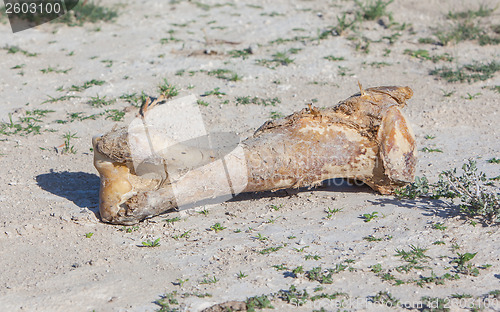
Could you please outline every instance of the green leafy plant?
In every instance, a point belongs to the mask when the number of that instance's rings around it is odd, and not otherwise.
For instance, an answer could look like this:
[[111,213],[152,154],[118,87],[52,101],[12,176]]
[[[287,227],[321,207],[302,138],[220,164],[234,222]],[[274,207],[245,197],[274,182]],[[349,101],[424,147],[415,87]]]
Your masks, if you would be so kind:
[[81,1],[67,14],[65,14],[58,18],[53,21],[55,23],[63,23],[69,26],[82,26],[86,22],[95,23],[100,21],[109,22],[114,20],[118,15],[118,11],[113,8],[109,8],[96,3],[93,1]]
[[482,63],[476,62],[458,67],[454,70],[448,67],[437,68],[431,71],[430,74],[438,76],[444,79],[449,82],[470,82],[483,81],[492,78],[495,73],[500,70],[500,62],[492,61],[488,63]]
[[177,96],[179,92],[176,86],[173,85],[169,83],[167,79],[163,79],[163,83],[159,84],[158,87],[160,94],[163,95],[166,99],[171,98]]
[[375,211],[370,214],[368,213],[364,214],[361,216],[364,220],[364,222],[369,222],[373,220],[374,218],[378,218],[378,212]]
[[153,241],[149,239],[147,241],[143,241],[142,244],[142,246],[147,247],[157,247],[161,245],[160,242],[160,238],[158,238]]
[[216,223],[210,227],[211,230],[216,232],[216,233],[225,229],[227,228],[223,226],[220,223]]
[[70,154],[68,153],[75,154],[76,154],[76,150],[74,146],[74,145],[71,144],[71,140],[77,138],[76,133],[72,133],[68,131],[62,137],[65,141],[64,140],[63,148],[62,152],[65,154]]

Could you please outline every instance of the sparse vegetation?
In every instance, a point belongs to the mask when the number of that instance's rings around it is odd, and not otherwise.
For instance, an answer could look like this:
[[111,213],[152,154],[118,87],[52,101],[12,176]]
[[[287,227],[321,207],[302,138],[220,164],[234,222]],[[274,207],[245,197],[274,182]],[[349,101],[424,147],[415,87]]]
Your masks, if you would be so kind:
[[161,245],[160,242],[160,238],[158,238],[154,240],[153,241],[149,239],[146,241],[144,241],[142,242],[142,246],[147,247],[157,247]]
[[58,18],[53,21],[55,23],[63,23],[69,26],[81,26],[87,22],[91,23],[95,23],[100,21],[109,22],[114,20],[118,15],[118,11],[116,9],[103,6],[93,1],[79,1],[77,5],[68,13]]

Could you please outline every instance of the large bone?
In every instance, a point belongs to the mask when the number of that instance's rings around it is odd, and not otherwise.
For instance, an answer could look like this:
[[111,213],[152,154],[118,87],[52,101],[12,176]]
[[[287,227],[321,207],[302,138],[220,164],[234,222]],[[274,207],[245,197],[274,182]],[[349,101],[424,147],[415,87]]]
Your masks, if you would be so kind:
[[[364,90],[332,107],[321,109],[310,107],[279,120],[266,122],[251,136],[229,152],[204,148],[194,149],[188,145],[169,143],[168,133],[157,132],[152,128],[148,130],[148,142],[144,142],[144,136],[129,133],[131,128],[119,128],[93,138],[94,154],[94,163],[101,176],[100,199],[100,214],[103,221],[115,224],[132,224],[149,217],[189,204],[196,204],[212,198],[229,198],[241,192],[273,191],[286,188],[313,187],[328,179],[345,178],[362,181],[378,192],[388,194],[413,180],[416,162],[416,152],[415,139],[406,119],[400,110],[413,93],[409,87],[377,87]],[[138,167],[133,155],[138,155],[149,145],[156,146],[158,151],[171,150],[150,157],[146,155]]]

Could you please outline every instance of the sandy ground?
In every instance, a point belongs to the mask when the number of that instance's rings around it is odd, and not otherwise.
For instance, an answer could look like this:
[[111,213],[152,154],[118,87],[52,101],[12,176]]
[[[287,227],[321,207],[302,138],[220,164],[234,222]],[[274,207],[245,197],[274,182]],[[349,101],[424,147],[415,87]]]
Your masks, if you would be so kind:
[[[163,215],[128,228],[101,223],[97,216],[99,179],[92,163],[91,137],[132,120],[138,111],[119,96],[143,91],[150,95],[158,95],[157,85],[165,78],[180,89],[179,97],[218,89],[227,95],[202,97],[209,106],[200,106],[207,128],[214,131],[236,131],[245,138],[275,112],[287,115],[312,103],[320,107],[332,105],[358,91],[357,86],[410,85],[415,94],[405,111],[413,126],[420,147],[441,148],[442,153],[420,152],[417,175],[435,179],[440,171],[461,166],[468,157],[477,160],[479,168],[491,177],[500,175],[500,165],[487,163],[487,158],[500,157],[499,96],[491,87],[500,85],[500,75],[474,83],[449,83],[428,74],[434,68],[500,60],[498,45],[479,46],[476,40],[444,46],[420,43],[419,38],[432,37],[433,29],[452,25],[444,16],[450,11],[478,10],[477,1],[397,0],[388,7],[397,25],[387,28],[376,21],[363,21],[358,31],[319,40],[306,39],[269,43],[279,38],[314,37],[336,22],[343,11],[349,18],[357,7],[352,1],[256,1],[204,2],[207,6],[191,2],[109,0],[104,5],[118,7],[119,17],[112,23],[85,24],[82,28],[53,23],[12,35],[8,22],[0,25],[0,46],[14,45],[37,56],[0,50],[0,118],[9,123],[9,112],[14,122],[34,109],[55,111],[40,117],[41,134],[0,135],[0,268],[0,306],[2,311],[153,311],[161,307],[154,302],[166,293],[177,291],[180,311],[198,311],[213,304],[287,290],[293,285],[312,294],[341,292],[347,294],[335,300],[322,299],[297,307],[277,298],[272,301],[277,311],[336,311],[340,299],[344,299],[344,311],[406,310],[373,303],[373,296],[384,290],[414,309],[424,296],[444,298],[457,294],[469,294],[482,305],[488,293],[500,288],[499,226],[473,225],[459,216],[458,206],[444,201],[400,201],[391,196],[380,196],[365,186],[333,185],[307,190],[242,195],[230,202]],[[471,262],[480,268],[478,276],[458,274],[459,279],[425,283],[420,287],[414,282],[396,286],[394,281],[383,281],[384,272],[406,281],[454,272],[456,253],[478,253]],[[405,264],[395,250],[410,250],[410,245],[427,249],[423,268],[404,273],[394,269]],[[309,280],[304,273],[292,274],[292,270],[302,265],[305,272],[315,267],[332,268],[339,263],[350,268],[333,275],[332,285]],[[257,64],[258,59],[272,59],[273,53],[301,49],[289,56],[293,63],[273,69]],[[114,122],[105,114],[94,119],[71,120],[69,114],[89,115],[128,108],[124,121]],[[422,60],[403,53],[407,50],[427,49],[431,55],[450,54],[453,62]],[[279,98],[277,106],[236,105],[236,97]],[[202,73],[220,68],[234,71],[242,80],[230,81]],[[97,95],[118,101],[109,106],[93,107],[86,102]],[[64,133],[77,134],[70,142],[76,153],[61,153]],[[80,92],[68,90],[93,79],[105,82]],[[253,53],[244,58],[229,56],[229,51],[251,48]],[[499,10],[483,20],[484,25],[500,24]],[[142,241],[160,238],[161,247],[140,248]],[[360,215],[377,211],[380,217],[365,223]],[[217,233],[208,229],[217,222],[227,228]],[[270,247],[283,247],[268,254],[258,252]],[[327,208],[343,210],[328,218]],[[74,97],[56,102],[42,102],[63,96]],[[462,311],[463,306],[455,302],[450,311]],[[344,58],[335,62],[323,58],[330,55]],[[363,238],[370,235],[384,240],[371,242]],[[487,7],[494,7],[495,1],[481,1]],[[282,264],[289,269],[279,271],[273,266]],[[183,293],[211,294],[203,298]],[[444,230],[435,229],[435,223],[443,223]],[[46,73],[40,71],[51,67],[57,71]],[[377,264],[382,265],[379,273],[373,272]],[[165,221],[176,217],[181,219],[174,223]],[[500,311],[500,305],[485,310]],[[215,277],[216,283],[202,283]],[[351,36],[368,39],[349,40]],[[406,29],[397,30],[405,22]]]

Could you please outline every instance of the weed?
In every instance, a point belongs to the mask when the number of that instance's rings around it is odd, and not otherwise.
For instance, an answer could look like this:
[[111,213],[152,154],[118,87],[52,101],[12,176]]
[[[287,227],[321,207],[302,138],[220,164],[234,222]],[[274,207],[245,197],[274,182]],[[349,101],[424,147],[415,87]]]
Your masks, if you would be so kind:
[[326,218],[329,219],[335,214],[336,214],[342,211],[344,209],[340,208],[336,208],[332,209],[328,207],[325,211],[327,214]]
[[95,23],[101,21],[109,22],[115,19],[119,15],[116,9],[105,7],[95,3],[94,1],[80,1],[69,13],[62,16],[54,20],[53,22],[58,23],[63,23],[69,26],[81,26],[86,22]]
[[370,214],[367,213],[362,215],[361,218],[365,219],[364,220],[364,222],[369,222],[373,220],[374,218],[378,218],[378,212],[375,211]]
[[489,163],[500,164],[500,158],[492,158],[486,161]]
[[377,304],[381,304],[386,306],[389,307],[396,307],[398,306],[400,301],[388,292],[386,291],[379,291],[376,295],[372,297],[372,301]]
[[296,306],[301,306],[305,304],[310,298],[310,297],[306,290],[298,291],[294,285],[291,285],[289,289],[290,290],[280,290],[278,293],[278,297],[283,300],[290,304],[292,304]]
[[42,69],[40,71],[45,74],[54,72],[55,73],[60,73],[67,74],[73,68],[65,69],[57,69],[49,66],[48,68]]
[[100,62],[106,64],[107,69],[108,68],[112,67],[113,63],[114,63],[113,60],[111,60],[105,59],[107,60],[103,60]]
[[283,248],[283,246],[278,246],[276,247],[272,247],[266,248],[262,250],[258,251],[259,253],[264,255],[269,254],[273,252],[275,252]]
[[284,270],[288,270],[288,268],[283,264],[279,264],[281,265],[273,265],[272,267],[276,269],[278,271]]
[[422,311],[437,312],[449,312],[450,310],[449,305],[450,307],[450,303],[448,298],[443,299],[439,298],[426,297],[422,297],[421,299],[424,306],[423,308],[422,306]]
[[280,52],[278,52],[272,55],[273,59],[260,59],[256,61],[258,65],[261,65],[270,68],[270,69],[274,69],[278,66],[283,65],[281,66],[286,66],[294,62],[294,59],[289,58],[289,54],[295,54],[301,49],[289,49],[291,50]]
[[173,97],[177,96],[179,92],[177,88],[173,85],[169,83],[168,83],[167,79],[163,79],[163,83],[159,84],[158,87],[160,94],[164,96],[164,97],[168,99]]
[[471,100],[478,98],[481,94],[482,93],[474,93],[476,94],[467,93],[467,97],[463,97],[464,99]]
[[60,96],[62,97],[55,98],[51,96],[49,96],[49,99],[42,102],[41,104],[50,103],[55,103],[57,102],[69,100],[75,98],[80,98],[77,96],[72,96],[66,95],[64,96]]
[[218,97],[222,97],[222,96],[227,94],[223,92],[222,92],[218,86],[217,88],[216,88],[212,90],[207,91],[203,94],[200,96],[204,97],[212,95],[214,95]]
[[112,109],[110,110],[106,110],[105,112],[107,115],[105,119],[110,119],[114,121],[121,121],[124,119],[125,113],[124,111],[121,111],[117,109]]
[[241,80],[241,77],[236,73],[235,72],[228,69],[215,69],[217,70],[212,70],[207,72],[207,74],[211,76],[215,76],[217,78],[221,79],[235,82]]
[[380,264],[374,264],[376,265],[371,265],[370,267],[372,272],[378,274],[376,273],[380,273],[382,270],[382,265]]
[[69,89],[69,91],[73,91],[80,92],[89,88],[93,86],[100,86],[104,84],[105,82],[106,81],[92,79],[92,80],[84,82],[82,86],[72,85]]
[[218,282],[219,280],[215,277],[217,276],[213,276],[212,278],[205,277],[200,283],[201,284],[214,284]]
[[425,138],[427,140],[431,140],[436,138],[436,136],[430,135],[425,135],[424,139]]
[[479,271],[473,264],[467,263],[471,260],[476,256],[477,252],[475,253],[468,253],[460,254],[462,253],[457,253],[458,258],[454,259],[449,263],[456,263],[457,265],[456,267],[457,271],[463,274],[468,275],[477,276],[479,275]]
[[275,224],[273,223],[281,217],[282,216],[279,216],[275,218],[271,218],[266,221],[266,223],[271,224]]
[[309,248],[309,246],[303,246],[305,247],[297,248],[291,248],[294,250],[298,252],[305,252],[303,251],[307,248]]
[[449,82],[468,82],[483,81],[493,77],[494,73],[500,70],[500,63],[494,61],[487,63],[482,63],[476,62],[458,67],[454,70],[448,67],[437,68],[431,71],[430,74],[438,76],[444,79]]
[[470,10],[458,12],[448,12],[447,17],[447,18],[452,19],[470,19],[478,17],[487,17],[491,15],[495,9],[485,7],[482,5],[480,5],[479,9],[475,11],[474,10]]
[[210,230],[217,232],[216,233],[225,229],[227,228],[223,226],[219,223],[216,223],[210,227]]
[[417,264],[421,261],[426,261],[426,258],[431,258],[424,253],[428,250],[426,249],[420,248],[413,245],[410,245],[410,250],[408,251],[396,249],[396,256],[400,256],[403,260],[413,265]]
[[431,152],[436,152],[443,153],[443,151],[442,150],[438,148],[433,148],[425,147],[421,149],[422,152],[433,153]]
[[242,105],[253,104],[267,106],[275,106],[280,103],[281,103],[281,101],[278,97],[272,98],[266,98],[268,99],[256,97],[245,96],[243,97],[236,97],[236,104],[238,105]]
[[460,198],[462,202],[460,209],[471,216],[480,216],[485,218],[490,222],[500,222],[500,195],[488,190],[485,185],[487,179],[484,173],[477,173],[476,161],[468,160],[470,161],[462,166],[463,172],[462,176],[457,176],[456,169],[442,172],[439,177],[434,196],[436,198],[442,197],[451,198]]
[[71,144],[71,140],[77,138],[76,133],[72,134],[71,132],[67,132],[61,137],[65,139],[62,152],[65,154],[71,153],[72,154],[76,154],[76,150],[74,146],[72,145]]
[[278,210],[284,206],[281,204],[279,206],[272,204],[271,206],[270,204],[270,208],[274,210],[275,211],[280,211]]
[[26,56],[31,57],[35,57],[39,54],[35,53],[32,53],[22,49],[17,46],[15,46],[7,45],[3,47],[3,49],[8,51],[6,52],[9,54],[15,54],[19,52]]
[[436,241],[431,244],[435,245],[443,245],[446,243],[443,241]]
[[343,57],[336,57],[332,55],[328,55],[330,56],[322,57],[325,59],[331,61],[342,61],[346,59]]
[[429,193],[430,188],[429,183],[426,177],[416,177],[414,182],[400,189],[395,190],[395,195],[400,199],[405,198],[410,199],[414,199],[418,197],[423,196]]
[[149,238],[147,241],[142,242],[142,246],[147,247],[156,247],[160,246],[160,238],[158,238],[153,241],[152,242]]
[[263,236],[261,233],[258,233],[256,237],[254,238],[260,241],[263,241],[268,240],[268,237]]
[[158,312],[171,312],[180,311],[176,308],[171,308],[171,305],[178,305],[179,303],[177,299],[174,298],[177,296],[177,291],[173,291],[172,293],[169,293],[162,295],[160,299],[155,301],[154,303],[160,306],[162,308],[159,310],[156,311]]
[[92,237],[94,233],[93,232],[89,232],[85,234],[86,239],[87,238],[91,238]]
[[238,279],[242,279],[248,277],[248,275],[243,273],[242,271],[238,271],[240,272],[237,274],[237,277]]
[[124,226],[119,230],[121,231],[125,231],[127,233],[132,233],[133,231],[137,231],[139,230],[139,226],[134,226],[126,227],[128,226]]
[[271,302],[267,296],[266,295],[262,295],[260,296],[256,296],[248,298],[247,297],[246,303],[246,307],[248,312],[255,312],[257,308],[258,309],[274,309],[274,308],[271,304]]
[[111,105],[116,102],[116,99],[107,99],[107,96],[100,97],[99,95],[94,96],[96,97],[91,97],[91,98],[87,103],[92,106],[95,107],[99,107]]
[[443,231],[447,229],[447,226],[443,226],[445,225],[442,223],[435,223],[431,226],[435,229]]
[[227,53],[232,57],[235,58],[241,57],[243,60],[247,59],[250,54],[252,54],[252,52],[250,48],[245,48],[247,49],[237,50],[232,50]]
[[375,20],[380,18],[384,16],[391,16],[386,10],[387,6],[393,2],[393,0],[385,1],[381,0],[367,1],[366,3],[362,3],[358,0],[355,0],[355,3],[359,6],[360,10],[357,14],[359,19],[366,20]]
[[440,55],[435,55],[431,56],[428,51],[428,50],[423,49],[415,50],[406,49],[403,54],[409,55],[412,57],[423,60],[429,60],[435,63],[439,61],[444,61],[451,62],[453,61],[453,57],[452,57],[447,53]]
[[180,217],[176,216],[178,217],[171,218],[169,219],[165,219],[164,221],[170,224],[174,224],[174,223],[179,221],[181,220]]
[[197,104],[201,106],[206,106],[204,107],[211,105],[207,102],[202,100],[197,100]]
[[309,280],[313,281],[317,281],[322,284],[331,284],[333,283],[333,279],[332,275],[340,272],[345,270],[347,267],[347,265],[340,264],[336,264],[334,268],[325,270],[320,267],[316,267],[306,272],[306,276]]
[[171,237],[175,239],[175,240],[179,240],[181,238],[186,238],[186,239],[190,237],[190,234],[191,230],[187,230],[189,231],[186,231],[179,235],[175,235]]
[[317,255],[311,255],[309,254],[304,256],[305,260],[320,260],[321,258],[321,256]]
[[368,235],[370,236],[366,236],[362,238],[370,242],[381,241],[385,239],[383,238],[377,238],[372,235]]
[[202,214],[205,216],[207,216],[209,214],[209,210],[205,208],[203,210],[199,211],[197,211],[197,213]]

